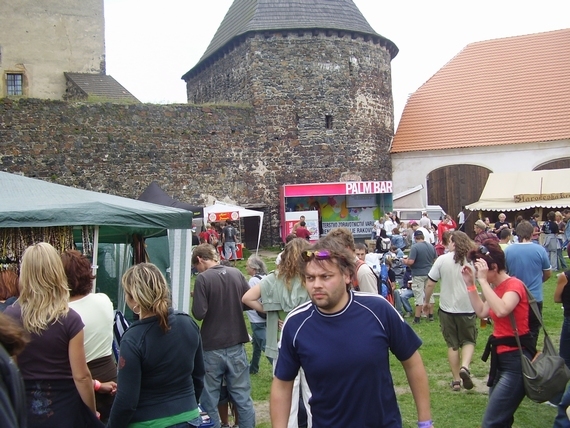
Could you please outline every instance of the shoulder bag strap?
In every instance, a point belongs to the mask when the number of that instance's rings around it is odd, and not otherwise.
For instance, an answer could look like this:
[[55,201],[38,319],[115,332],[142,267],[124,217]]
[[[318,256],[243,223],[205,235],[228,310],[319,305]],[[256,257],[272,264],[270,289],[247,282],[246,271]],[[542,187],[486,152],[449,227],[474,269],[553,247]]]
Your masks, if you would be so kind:
[[509,315],[509,317],[513,330],[515,337],[519,350],[521,357],[524,357],[523,351],[518,332],[518,330],[515,319],[512,311]]
[[530,307],[531,307],[534,314],[538,320],[546,337],[548,337],[548,334],[543,323],[541,314],[540,313],[536,299],[534,297],[526,285],[523,282],[523,285],[527,293],[528,298]]

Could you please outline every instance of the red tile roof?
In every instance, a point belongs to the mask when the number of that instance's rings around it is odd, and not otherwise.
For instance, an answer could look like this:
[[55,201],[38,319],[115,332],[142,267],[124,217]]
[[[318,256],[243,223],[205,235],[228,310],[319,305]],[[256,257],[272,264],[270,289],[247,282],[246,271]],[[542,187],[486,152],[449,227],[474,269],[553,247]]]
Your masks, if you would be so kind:
[[479,42],[468,45],[424,84],[409,98],[393,140],[392,153],[415,151],[553,141],[570,138],[570,28],[556,31]]

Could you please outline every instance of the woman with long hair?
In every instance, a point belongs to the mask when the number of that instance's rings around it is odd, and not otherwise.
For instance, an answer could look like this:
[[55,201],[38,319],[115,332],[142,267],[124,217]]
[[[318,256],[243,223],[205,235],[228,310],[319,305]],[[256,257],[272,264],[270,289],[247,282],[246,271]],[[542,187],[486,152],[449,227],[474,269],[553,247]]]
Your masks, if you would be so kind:
[[[515,412],[525,396],[520,354],[509,316],[513,314],[517,327],[524,354],[532,360],[537,351],[530,334],[529,323],[529,302],[524,284],[518,279],[507,274],[505,268],[505,256],[498,243],[493,240],[486,240],[477,249],[470,252],[467,258],[474,263],[475,273],[470,265],[463,267],[462,274],[472,306],[479,318],[492,317],[495,332],[490,336],[484,356],[485,361],[490,352],[491,356],[490,372],[487,385],[490,387],[488,404],[484,414],[482,424],[482,428],[512,426]],[[478,280],[485,302],[480,298],[474,279]]]
[[18,357],[18,362],[25,384],[29,427],[55,427],[59,428],[92,427],[102,426],[96,416],[96,410],[93,381],[85,359],[84,342],[84,325],[80,316],[73,310],[68,307],[69,291],[66,276],[59,253],[50,244],[42,242],[28,247],[24,253],[21,264],[20,281],[21,293],[16,303],[6,309],[5,313],[20,321],[23,327],[31,336],[30,342]]
[[[258,311],[263,311],[267,313],[267,324],[265,353],[268,358],[272,358],[275,365],[278,354],[278,338],[282,323],[288,313],[301,304],[311,299],[303,285],[299,269],[299,265],[302,259],[302,253],[309,248],[309,242],[301,238],[295,238],[285,246],[278,269],[262,279],[260,283],[255,285],[243,295],[242,302],[249,307]],[[297,426],[297,417],[299,398],[299,390],[302,386],[302,394],[308,416],[308,427],[312,426],[308,401],[311,396],[303,372],[300,370],[300,376],[296,377],[293,393],[291,411],[289,419],[289,427]],[[260,297],[263,303],[259,302]]]
[[93,278],[90,261],[77,250],[66,250],[61,256],[70,289],[70,296],[69,307],[76,311],[81,317],[84,324],[84,343],[87,363],[92,376],[95,381],[95,395],[98,411],[103,422],[107,421],[116,390],[117,370],[112,350],[114,313],[113,304],[105,293],[92,293]]
[[127,304],[135,314],[139,315],[139,319],[131,324],[121,339],[119,360],[118,389],[107,426],[108,428],[183,427],[200,426],[201,420],[198,403],[203,387],[203,381],[205,372],[199,328],[193,319],[185,313],[174,312],[171,306],[169,291],[165,278],[155,265],[148,263],[142,263],[129,268],[121,278]]

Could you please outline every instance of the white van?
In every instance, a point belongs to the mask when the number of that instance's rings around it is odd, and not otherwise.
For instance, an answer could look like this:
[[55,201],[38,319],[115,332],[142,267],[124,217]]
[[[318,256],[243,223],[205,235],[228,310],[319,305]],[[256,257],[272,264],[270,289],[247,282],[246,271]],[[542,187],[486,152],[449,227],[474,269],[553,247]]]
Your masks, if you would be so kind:
[[427,211],[428,216],[435,225],[439,224],[444,215],[446,214],[442,207],[438,205],[429,205],[425,208],[402,208],[400,209],[394,208],[394,211],[398,217],[402,222],[407,223],[414,221],[419,222],[422,216],[422,212]]

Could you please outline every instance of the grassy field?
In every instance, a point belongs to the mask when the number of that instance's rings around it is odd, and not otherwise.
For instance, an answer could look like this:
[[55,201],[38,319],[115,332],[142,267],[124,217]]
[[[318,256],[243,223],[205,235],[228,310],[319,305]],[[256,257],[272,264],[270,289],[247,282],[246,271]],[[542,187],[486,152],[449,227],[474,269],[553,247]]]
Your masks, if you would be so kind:
[[[485,363],[480,359],[488,337],[492,332],[492,325],[480,330],[478,342],[471,368],[475,389],[468,391],[453,392],[450,388],[451,374],[447,360],[447,349],[439,329],[439,322],[430,323],[424,322],[412,327],[424,342],[420,350],[429,378],[433,421],[436,427],[449,428],[455,427],[470,428],[479,427],[488,399],[486,380],[489,362]],[[258,428],[271,428],[267,413],[272,373],[268,361],[262,355],[259,373],[251,376],[252,396],[256,404]],[[525,398],[515,415],[515,428],[551,427],[557,410],[546,404],[537,404]],[[415,407],[402,367],[395,357],[391,357],[391,369],[405,428],[417,428],[417,421]],[[546,328],[557,348],[563,317],[561,305],[553,302],[553,296],[556,284],[556,275],[553,275],[544,285],[544,317]],[[270,269],[274,269],[275,256],[264,252],[267,256],[263,257]],[[236,266],[245,273],[245,261],[239,261]],[[251,354],[251,344],[246,344],[247,351]],[[538,343],[542,344],[542,333]]]

